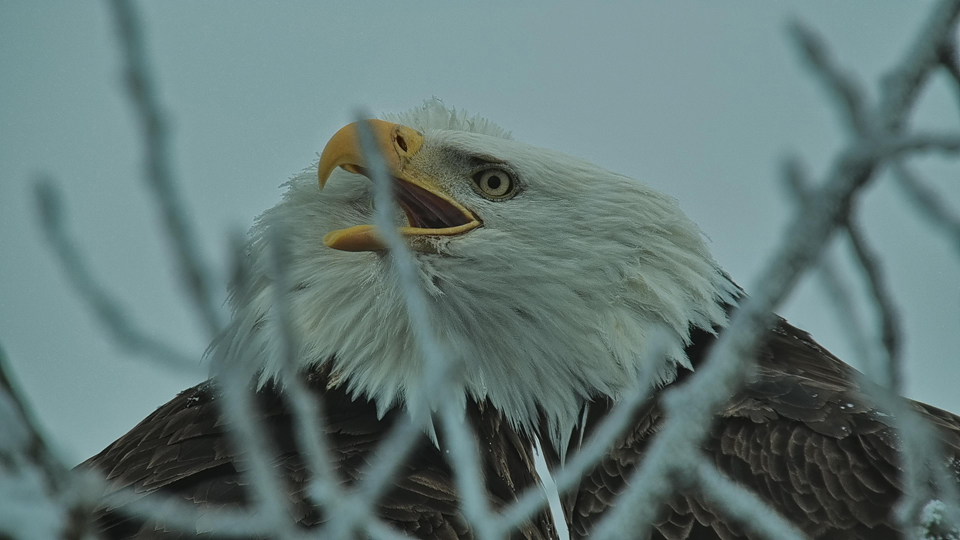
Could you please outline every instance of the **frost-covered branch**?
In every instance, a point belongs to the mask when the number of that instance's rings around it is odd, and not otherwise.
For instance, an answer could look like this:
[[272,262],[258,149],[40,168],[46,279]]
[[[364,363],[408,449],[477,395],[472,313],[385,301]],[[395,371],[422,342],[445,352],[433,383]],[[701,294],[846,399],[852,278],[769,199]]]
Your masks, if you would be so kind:
[[876,253],[867,241],[864,233],[853,219],[849,219],[845,226],[849,243],[860,268],[869,286],[874,304],[880,319],[880,338],[887,355],[887,367],[884,378],[878,380],[895,394],[901,394],[903,385],[901,349],[902,330],[899,312],[892,298],[885,274]]
[[[289,512],[286,492],[274,467],[276,449],[270,445],[271,438],[259,418],[253,388],[256,372],[250,357],[255,352],[248,350],[237,351],[238,358],[226,358],[219,348],[212,361],[211,372],[221,392],[219,412],[226,420],[225,432],[235,448],[242,450],[246,467],[241,472],[246,478],[250,496],[257,511],[281,539],[289,539],[295,536],[295,524]],[[234,281],[239,290],[248,290],[250,276],[241,242],[235,242],[234,255]]]
[[[871,180],[878,166],[892,156],[893,152],[877,152],[858,160],[847,157],[837,161],[823,186],[812,194],[812,202],[802,214],[798,214],[788,228],[780,247],[755,282],[754,295],[744,301],[710,352],[702,369],[686,384],[665,394],[664,403],[668,418],[662,430],[649,447],[644,461],[631,476],[625,493],[596,529],[595,538],[616,538],[621,531],[630,530],[642,537],[647,533],[659,507],[675,492],[676,486],[669,479],[678,466],[674,458],[678,448],[697,448],[708,434],[715,414],[742,385],[753,367],[753,358],[765,332],[773,320],[772,312],[795,286],[801,275],[817,262],[836,228],[848,216],[854,194]],[[884,80],[884,88],[874,124],[888,138],[899,128],[915,97],[937,61],[938,50],[952,30],[960,8],[960,1],[944,0],[937,5],[932,16],[907,56]],[[886,145],[873,143],[874,150]]]
[[[894,426],[900,433],[901,446],[900,450],[904,496],[900,499],[895,516],[903,529],[912,535],[923,528],[923,509],[932,500],[941,499],[944,522],[960,523],[960,500],[942,448],[934,427],[922,417],[902,398],[889,389],[866,380],[860,380],[860,387],[875,406],[893,419]],[[889,365],[888,358],[878,358],[853,307],[853,300],[837,269],[826,258],[819,269],[821,281],[844,329],[862,365]]]
[[134,2],[130,0],[109,0],[124,64],[124,74],[132,103],[137,114],[142,132],[145,154],[146,180],[153,193],[177,258],[182,284],[206,328],[210,337],[216,337],[223,325],[220,312],[211,285],[212,279],[200,251],[194,225],[183,201],[173,170],[168,127],[147,55],[145,40]]
[[281,349],[276,353],[281,356],[283,395],[291,406],[294,420],[294,431],[298,445],[312,474],[308,491],[315,503],[332,505],[341,500],[342,495],[338,479],[332,467],[333,461],[326,438],[322,408],[322,399],[313,398],[298,372],[299,339],[291,318],[291,308],[288,296],[289,286],[287,271],[290,259],[285,231],[274,229],[283,225],[275,224],[269,231],[269,256],[277,327],[281,338]]
[[422,428],[403,415],[398,415],[396,423],[391,429],[387,437],[378,444],[375,454],[377,459],[362,475],[358,486],[345,494],[343,503],[338,506],[339,510],[318,536],[322,538],[349,538],[352,533],[368,516],[373,514],[376,502],[392,485],[393,480],[414,447],[423,435]]
[[761,538],[776,540],[804,540],[805,536],[792,524],[767,506],[767,504],[754,493],[723,475],[713,465],[700,458],[693,460],[687,465],[694,475],[692,488],[699,491],[705,499],[726,516],[746,530]]
[[958,48],[960,48],[960,44],[955,42],[945,44],[940,51],[940,62],[951,81],[953,89],[956,94],[958,101],[958,105],[960,105],[960,58],[958,58]]
[[84,520],[94,502],[93,490],[87,489],[89,485],[74,475],[53,452],[45,441],[38,423],[27,400],[9,371],[5,350],[0,343],[0,537],[22,540],[45,540],[62,536],[76,538],[88,536],[84,530]]
[[[597,426],[587,441],[562,468],[551,472],[556,489],[561,496],[578,485],[581,478],[603,459],[616,440],[624,434],[633,424],[637,410],[652,394],[653,382],[648,371],[634,387],[621,396],[611,411]],[[548,503],[547,493],[540,486],[530,486],[512,505],[502,512],[498,526],[505,532],[527,521]],[[647,365],[659,365],[659,362],[652,361],[643,363]]]
[[910,167],[903,163],[898,163],[893,166],[894,177],[898,185],[917,210],[920,216],[930,222],[938,232],[945,235],[960,257],[960,218],[944,203],[944,199],[931,187],[918,176]]
[[88,305],[96,319],[119,346],[129,352],[142,355],[174,371],[200,373],[200,363],[161,340],[148,335],[131,317],[118,301],[94,276],[66,228],[61,193],[52,179],[40,178],[35,185],[35,194],[42,228],[49,243],[57,257],[69,283],[80,298]]
[[[922,511],[937,494],[932,489],[937,485],[940,497],[944,499],[942,513],[954,524],[958,523],[958,496],[955,484],[947,479],[951,476],[945,466],[946,462],[933,426],[909,407],[899,395],[901,386],[899,344],[900,328],[895,306],[877,257],[867,243],[852,217],[848,215],[844,223],[852,249],[870,289],[882,326],[881,341],[886,355],[879,355],[864,331],[849,291],[828,254],[823,257],[818,273],[848,337],[861,364],[871,368],[873,379],[880,382],[880,387],[863,380],[860,385],[875,405],[893,418],[894,427],[901,432],[904,494],[895,517],[909,535],[923,534]],[[864,120],[860,98],[853,81],[830,63],[824,47],[807,34],[800,41],[814,70],[832,91],[850,118],[862,118],[859,122],[851,122],[854,137],[866,139],[875,137],[873,127]],[[808,209],[811,203],[809,187],[799,165],[795,163],[786,168],[785,179],[792,189],[801,209]],[[943,216],[947,209],[927,192],[917,196],[915,188],[914,199],[936,207],[927,213],[940,212],[937,217]],[[894,168],[900,178],[907,176],[905,189],[910,189],[908,174],[902,160],[894,160]]]
[[472,433],[458,407],[454,392],[461,387],[452,376],[454,360],[440,345],[430,325],[432,319],[421,285],[418,281],[414,259],[396,227],[396,213],[392,181],[372,130],[366,120],[370,115],[359,113],[357,122],[359,141],[374,187],[375,224],[378,232],[385,239],[404,294],[407,311],[416,342],[423,354],[424,362],[423,368],[424,388],[434,388],[440,390],[433,396],[435,401],[422,404],[407,403],[407,407],[425,407],[422,412],[425,418],[432,411],[439,411],[445,446],[449,447],[451,462],[464,514],[481,540],[496,540],[499,536],[494,524],[493,514],[485,487],[476,436]]
[[[870,246],[851,212],[843,223],[851,248],[870,290],[881,324],[881,342],[886,352],[886,358],[862,364],[871,370],[870,374],[873,380],[890,389],[894,394],[899,395],[902,384],[900,353],[900,337],[902,333],[899,313],[894,301],[878,256]],[[784,180],[792,195],[802,208],[810,203],[810,186],[799,160],[791,159],[784,165]],[[828,289],[843,288],[834,277],[837,273],[829,256],[825,256],[821,263],[821,280]],[[864,339],[852,344],[859,352],[860,360],[865,362],[876,356],[869,353],[869,346]],[[847,335],[853,338],[867,335],[859,328],[852,329]],[[839,294],[846,294],[844,289],[835,292]],[[843,319],[849,323],[853,319]]]
[[849,128],[857,135],[865,136],[873,132],[862,91],[854,78],[846,73],[834,63],[824,41],[817,36],[814,31],[799,21],[793,21],[787,29],[812,70],[824,84],[829,92],[840,104]]

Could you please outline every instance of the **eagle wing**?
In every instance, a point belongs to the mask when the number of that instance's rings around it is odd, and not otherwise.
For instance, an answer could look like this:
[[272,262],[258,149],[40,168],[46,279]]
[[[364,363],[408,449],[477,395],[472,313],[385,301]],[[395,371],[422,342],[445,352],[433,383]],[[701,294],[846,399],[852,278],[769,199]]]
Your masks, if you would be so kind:
[[[751,490],[812,538],[880,540],[902,538],[891,512],[902,492],[897,438],[888,417],[870,406],[855,382],[856,372],[817,344],[808,334],[779,319],[759,357],[756,377],[722,410],[702,451],[727,476]],[[662,422],[663,412],[654,398],[639,410],[634,427],[580,483],[579,489],[565,496],[563,503],[572,538],[583,538],[616,501]],[[681,492],[664,505],[654,526],[653,539],[676,540],[740,539],[749,537],[739,523],[729,523],[695,492]],[[960,417],[923,404],[912,403],[915,409],[938,427],[948,456],[960,456]],[[689,351],[693,360],[701,360],[713,338],[700,331]],[[594,403],[586,424],[586,435],[610,409],[610,403]]]
[[[80,466],[102,470],[112,489],[130,488],[136,496],[149,497],[153,492],[180,497],[202,508],[247,508],[251,498],[244,473],[244,454],[233,448],[227,435],[227,427],[219,409],[219,393],[212,383],[206,382],[185,391],[155,411],[125,435]],[[423,436],[389,491],[378,501],[377,510],[381,517],[397,529],[419,539],[470,539],[474,537],[459,507],[459,500],[450,470],[439,449]],[[376,457],[376,450],[401,412],[393,409],[380,419],[373,402],[352,398],[342,386],[328,388],[328,373],[321,371],[310,376],[308,385],[316,398],[323,400],[327,438],[336,470],[344,488],[358,481]],[[487,487],[493,507],[500,507],[514,500],[516,491],[537,482],[530,442],[515,431],[491,407],[470,402],[467,416],[474,430],[487,444],[480,445]],[[295,444],[292,418],[281,394],[271,385],[256,393],[260,424],[269,432],[275,453],[273,465],[289,495],[289,512],[295,521],[306,528],[326,522],[324,512],[309,501],[304,490],[311,476]],[[204,536],[165,529],[162,525],[137,517],[121,507],[103,507],[97,514],[93,528],[108,540],[193,538]],[[557,538],[550,518],[544,513],[518,531],[513,538],[530,540]]]

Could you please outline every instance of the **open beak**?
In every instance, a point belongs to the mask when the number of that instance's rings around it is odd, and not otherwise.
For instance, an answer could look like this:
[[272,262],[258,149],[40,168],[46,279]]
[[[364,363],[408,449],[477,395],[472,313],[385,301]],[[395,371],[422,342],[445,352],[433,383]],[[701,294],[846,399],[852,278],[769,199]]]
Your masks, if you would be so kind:
[[[411,166],[410,162],[423,146],[423,135],[409,127],[380,120],[368,120],[388,169],[395,183],[397,200],[406,215],[409,225],[398,229],[403,237],[450,236],[462,234],[479,226],[480,222],[473,214],[441,189],[436,181]],[[321,154],[318,169],[319,186],[321,190],[337,166],[353,173],[368,176],[355,122],[340,129],[328,142]],[[325,246],[344,251],[375,251],[387,249],[385,241],[372,224],[364,224],[329,232],[323,239]]]

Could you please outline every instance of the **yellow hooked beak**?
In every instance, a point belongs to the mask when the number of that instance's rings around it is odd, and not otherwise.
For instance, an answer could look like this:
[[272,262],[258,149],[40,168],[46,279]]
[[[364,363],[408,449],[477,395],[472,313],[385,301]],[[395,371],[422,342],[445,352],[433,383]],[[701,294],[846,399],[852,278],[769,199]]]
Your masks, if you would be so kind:
[[[397,200],[407,217],[410,226],[398,228],[403,237],[448,236],[462,234],[479,226],[480,222],[473,214],[441,189],[435,180],[417,170],[409,164],[423,146],[423,135],[409,127],[380,120],[366,120],[373,132],[386,165],[395,183]],[[352,173],[367,175],[364,157],[360,146],[356,122],[340,129],[328,142],[321,154],[318,169],[319,186],[321,191],[333,172],[338,166]],[[328,232],[323,239],[325,246],[344,251],[375,251],[387,249],[386,242],[371,223]]]

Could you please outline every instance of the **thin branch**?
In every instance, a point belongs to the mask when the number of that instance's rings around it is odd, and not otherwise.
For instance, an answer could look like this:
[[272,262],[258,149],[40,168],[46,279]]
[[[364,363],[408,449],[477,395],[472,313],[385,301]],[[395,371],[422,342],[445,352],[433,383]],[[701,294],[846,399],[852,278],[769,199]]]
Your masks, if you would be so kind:
[[142,132],[146,163],[146,180],[154,195],[179,264],[182,285],[193,303],[211,338],[216,337],[222,327],[222,317],[212,291],[210,274],[199,249],[194,225],[189,216],[173,172],[171,144],[165,114],[159,102],[158,92],[149,63],[142,27],[133,2],[129,0],[109,0],[124,62],[124,72],[131,101],[137,114]]
[[11,374],[4,348],[0,343],[0,438],[0,527],[0,537],[37,540],[59,537],[80,537],[85,527],[84,519],[95,503],[94,492],[76,478],[46,442],[28,401]]
[[[854,300],[829,254],[825,254],[818,269],[818,275],[830,301],[861,365],[869,367],[874,379],[883,383],[877,386],[868,380],[860,380],[860,385],[874,405],[893,418],[894,428],[900,432],[903,442],[901,450],[903,473],[903,495],[895,517],[905,532],[912,534],[921,529],[921,510],[934,496],[930,487],[939,484],[950,484],[941,486],[947,517],[954,521],[959,517],[956,488],[951,481],[937,481],[950,475],[943,465],[943,452],[932,425],[907,406],[897,393],[900,383],[895,349],[890,346],[887,334],[882,337],[886,357],[876,354],[854,307]],[[893,325],[892,333],[897,336],[900,332],[892,300],[884,281],[876,258],[851,226],[852,216],[848,216],[847,226],[852,245],[874,296],[876,306],[886,324]],[[785,181],[793,188],[800,211],[805,210],[810,203],[809,189],[798,164],[786,169]]]
[[775,540],[803,540],[807,537],[778,513],[770,510],[768,505],[753,492],[724,476],[712,465],[698,457],[688,466],[694,473],[694,488],[699,490],[705,499],[726,516],[757,537]]
[[[241,536],[268,537],[274,534],[276,526],[257,511],[233,510],[228,507],[218,508],[203,508],[176,495],[167,495],[161,491],[153,492],[147,497],[131,488],[125,488],[108,493],[100,502],[102,506],[122,515],[155,523],[165,529],[191,535],[206,533],[219,537],[237,537]],[[96,474],[95,480],[106,486],[106,481],[98,471],[84,471],[91,474]]]
[[[600,422],[587,442],[560,470],[551,472],[556,489],[561,496],[567,491],[576,487],[584,475],[602,460],[616,440],[632,426],[637,409],[646,401],[652,392],[653,384],[648,372],[641,381],[621,397],[607,416]],[[538,486],[529,486],[512,505],[502,512],[498,526],[505,531],[521,525],[530,519],[548,503],[547,493]],[[647,365],[658,365],[652,362]]]
[[[870,289],[873,300],[881,321],[881,341],[888,356],[879,363],[861,364],[870,368],[872,378],[899,396],[902,385],[901,347],[900,338],[902,332],[899,314],[894,302],[877,254],[869,245],[851,213],[843,222],[851,248]],[[785,163],[783,175],[785,183],[802,208],[811,203],[811,187],[803,168],[798,160],[790,159]],[[834,289],[840,285],[830,278],[833,273],[831,260],[827,257],[820,263],[826,274],[820,273],[826,287]],[[861,360],[865,361],[871,357],[865,344],[855,344],[860,350]],[[838,295],[846,291],[835,291]]]
[[[859,386],[876,407],[893,418],[893,427],[900,432],[901,446],[900,450],[903,486],[903,496],[899,502],[895,517],[905,532],[912,534],[922,528],[921,511],[927,503],[939,495],[932,490],[935,485],[945,507],[946,516],[953,524],[960,523],[960,500],[951,473],[947,470],[943,449],[935,430],[929,421],[920,416],[905,400],[890,390],[862,379]],[[844,327],[844,331],[864,365],[884,365],[885,359],[876,357],[853,306],[853,301],[838,272],[827,257],[818,271],[828,296],[838,315],[838,320]]]
[[[424,436],[421,427],[411,421],[409,417],[399,414],[396,422],[385,439],[378,444],[376,451],[377,459],[361,477],[360,485],[354,490],[346,494],[343,503],[338,506],[338,511],[319,535],[320,538],[331,538],[335,539],[348,538],[358,525],[374,513],[374,506],[380,498],[393,484],[393,480],[415,445]],[[365,524],[367,527],[376,525],[376,522]]]
[[946,236],[960,256],[960,220],[946,204],[941,196],[904,163],[898,162],[893,165],[894,178],[909,200],[917,209],[920,215],[926,219],[940,232]]
[[871,296],[880,319],[880,338],[887,355],[886,360],[887,367],[884,379],[879,379],[880,383],[898,395],[902,393],[903,384],[902,351],[901,339],[902,331],[899,312],[892,298],[885,273],[879,261],[879,257],[866,240],[865,235],[851,217],[846,224],[847,236],[856,259],[871,291]]
[[788,31],[809,64],[813,71],[824,84],[832,96],[841,103],[849,127],[854,134],[865,136],[874,130],[869,123],[869,117],[862,91],[854,78],[845,73],[839,66],[835,65],[823,40],[818,37],[815,32],[799,21],[794,21],[788,26]]
[[863,141],[843,155],[852,162],[862,161],[872,167],[881,164],[885,161],[899,159],[911,154],[932,152],[936,153],[953,154],[960,153],[960,135],[954,134],[916,133],[904,136],[895,136]]
[[294,422],[294,431],[299,447],[303,452],[312,475],[308,492],[317,504],[334,503],[342,498],[339,480],[332,466],[333,461],[326,438],[322,399],[314,399],[300,376],[297,360],[299,341],[292,319],[291,308],[288,296],[289,284],[287,272],[290,258],[286,243],[285,231],[273,229],[284,225],[276,224],[269,230],[269,251],[277,325],[281,338],[281,372],[284,385],[283,394],[292,407]]
[[[259,419],[251,386],[256,371],[250,357],[254,351],[245,350],[238,353],[240,357],[227,359],[218,349],[211,367],[213,378],[219,385],[221,405],[219,409],[227,423],[226,434],[235,447],[244,450],[246,467],[242,470],[248,480],[254,505],[275,530],[275,534],[282,538],[293,538],[296,534],[296,527],[287,507],[289,503],[286,493],[272,464],[274,451],[270,444],[271,440]],[[234,280],[239,290],[247,290],[250,277],[241,242],[235,242],[234,255]]]
[[888,132],[895,132],[899,130],[917,95],[930,74],[940,64],[940,52],[944,44],[949,42],[956,27],[960,1],[954,0],[940,0],[935,6],[916,40],[897,65],[885,75],[881,83],[882,91],[878,114],[880,122],[879,127]]
[[430,326],[431,317],[419,280],[414,259],[396,227],[396,212],[392,181],[372,130],[365,119],[370,116],[360,113],[357,121],[360,144],[374,186],[375,222],[379,234],[386,240],[392,262],[399,278],[414,336],[424,356],[423,373],[425,388],[447,389],[435,394],[436,403],[425,403],[427,415],[431,410],[439,410],[446,443],[450,449],[451,460],[464,514],[481,540],[496,540],[499,536],[495,526],[489,499],[485,488],[476,439],[462,417],[455,414],[454,386],[459,388],[450,377],[453,361],[441,348]]
[[[708,434],[715,414],[742,385],[752,369],[756,350],[773,320],[772,312],[795,286],[801,275],[817,261],[836,228],[848,214],[853,196],[872,179],[880,159],[856,161],[842,158],[835,165],[826,184],[814,194],[816,203],[795,218],[778,250],[755,281],[755,295],[744,301],[710,352],[704,366],[687,384],[663,395],[668,418],[659,435],[651,442],[644,461],[630,477],[627,489],[617,504],[597,526],[595,538],[615,538],[625,529],[641,537],[646,535],[659,507],[677,488],[669,479],[676,467],[673,457],[679,448],[697,448]],[[891,132],[898,128],[921,86],[936,63],[936,52],[955,23],[960,7],[960,2],[942,0],[906,58],[886,79],[876,124]]]
[[958,103],[960,105],[960,59],[958,59],[958,44],[954,42],[949,44],[949,42],[944,44],[940,51],[939,59],[942,66],[951,80],[953,88],[957,95]]
[[62,197],[59,189],[51,178],[39,178],[35,184],[35,194],[43,231],[73,289],[92,311],[95,318],[119,346],[130,353],[142,355],[176,372],[201,373],[200,363],[163,341],[148,335],[132,318],[109,291],[98,282],[65,227]]

